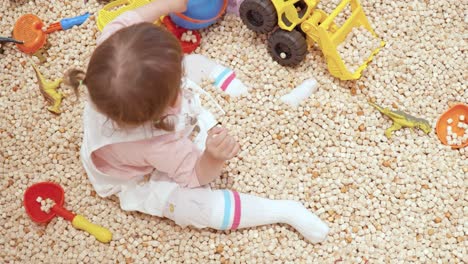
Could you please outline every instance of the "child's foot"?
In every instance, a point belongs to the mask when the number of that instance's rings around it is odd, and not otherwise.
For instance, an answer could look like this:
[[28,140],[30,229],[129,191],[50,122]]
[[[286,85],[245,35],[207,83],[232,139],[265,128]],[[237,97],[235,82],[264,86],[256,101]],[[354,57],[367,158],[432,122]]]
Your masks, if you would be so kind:
[[202,80],[206,78],[210,78],[214,80],[215,86],[221,89],[231,96],[237,96],[248,93],[248,89],[236,76],[235,72],[229,69],[202,55],[198,54],[191,54],[184,57],[184,65],[187,77],[191,80],[199,84],[200,84]]
[[308,240],[314,243],[319,243],[325,240],[329,232],[329,227],[320,219],[316,215],[312,213],[304,207],[301,203],[294,201],[284,201],[285,211],[289,213],[283,216],[284,218],[284,222],[292,226],[299,232]]
[[235,72],[228,68],[218,65],[211,71],[210,76],[214,81],[214,85],[224,91],[228,94],[232,96],[239,96],[248,92],[247,88],[236,76]]

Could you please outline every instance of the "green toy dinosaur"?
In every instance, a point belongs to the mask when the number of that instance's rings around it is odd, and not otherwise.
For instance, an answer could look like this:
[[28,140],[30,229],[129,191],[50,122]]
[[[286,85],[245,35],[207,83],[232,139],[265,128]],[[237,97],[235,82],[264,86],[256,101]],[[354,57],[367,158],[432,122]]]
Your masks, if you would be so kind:
[[384,115],[388,116],[389,118],[393,120],[393,124],[390,128],[386,129],[385,134],[387,138],[391,138],[392,132],[398,130],[402,128],[419,128],[428,135],[432,129],[428,121],[424,119],[415,117],[398,110],[391,110],[388,108],[384,108],[374,103],[370,102],[368,103],[376,108],[380,112]]

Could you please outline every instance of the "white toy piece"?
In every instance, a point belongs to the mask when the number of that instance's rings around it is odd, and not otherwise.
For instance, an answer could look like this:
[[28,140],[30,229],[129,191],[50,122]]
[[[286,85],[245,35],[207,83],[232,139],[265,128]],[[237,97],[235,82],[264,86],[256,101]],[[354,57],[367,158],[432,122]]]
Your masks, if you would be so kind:
[[314,79],[307,79],[300,85],[294,89],[289,93],[281,97],[281,101],[293,107],[297,107],[304,100],[317,90],[317,81]]
[[453,122],[453,121],[450,117],[447,121],[447,124],[452,124]]
[[464,121],[465,120],[465,116],[464,115],[460,115],[459,118],[460,121]]
[[199,113],[198,120],[199,132],[194,141],[194,142],[200,151],[204,151],[205,150],[205,146],[206,140],[208,136],[208,131],[212,128],[218,124],[215,117],[208,111],[203,109],[200,114]]
[[[200,151],[205,151],[205,145],[209,130],[218,124],[216,118],[211,112],[204,108],[201,108],[197,117],[199,131],[197,136],[195,137],[194,142]],[[222,108],[216,101],[209,93],[205,91],[193,81],[189,79],[186,79],[186,85],[192,90],[200,95],[203,94],[209,98],[213,102],[220,112],[218,112],[224,115],[225,111]]]
[[212,78],[215,82],[215,86],[221,89],[231,96],[239,96],[248,93],[248,88],[238,79],[233,71],[213,61],[202,55],[196,54],[191,54],[184,57],[184,65],[186,73],[188,78],[198,84],[201,84],[202,79],[207,79]]

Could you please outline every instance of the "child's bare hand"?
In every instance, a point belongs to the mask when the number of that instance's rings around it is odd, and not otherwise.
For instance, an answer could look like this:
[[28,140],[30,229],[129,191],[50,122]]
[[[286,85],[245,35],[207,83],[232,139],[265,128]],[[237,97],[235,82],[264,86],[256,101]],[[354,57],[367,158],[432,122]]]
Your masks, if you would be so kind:
[[230,136],[227,129],[218,127],[215,127],[208,132],[208,137],[206,143],[206,149],[207,153],[215,159],[225,161],[230,159],[236,156],[240,150],[240,146],[234,137]]
[[[170,12],[180,13],[186,11],[187,9],[187,4],[188,0],[164,0],[168,3],[167,4],[169,7]],[[161,0],[157,0],[159,1]]]

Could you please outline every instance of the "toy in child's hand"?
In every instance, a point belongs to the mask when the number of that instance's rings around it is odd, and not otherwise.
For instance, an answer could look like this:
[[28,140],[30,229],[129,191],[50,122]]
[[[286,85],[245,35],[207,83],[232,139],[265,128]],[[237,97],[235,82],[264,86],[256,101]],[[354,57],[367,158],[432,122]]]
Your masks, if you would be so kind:
[[198,120],[198,124],[199,132],[195,139],[194,138],[194,142],[200,151],[204,151],[206,147],[206,140],[208,136],[208,130],[209,132],[212,128],[223,125],[219,122],[218,122],[212,113],[204,109],[202,109],[200,114],[199,114],[197,118]]
[[74,26],[78,26],[82,24],[89,18],[90,14],[89,12],[85,13],[85,14],[71,18],[65,18],[56,23],[54,23],[47,28],[45,32],[47,34],[60,30],[67,30],[73,27]]
[[52,182],[40,182],[31,186],[25,191],[23,204],[25,205],[26,212],[32,220],[38,223],[46,223],[53,219],[57,215],[62,217],[66,220],[71,221],[72,226],[80,230],[83,230],[94,236],[99,242],[108,243],[112,238],[112,233],[107,229],[98,225],[91,223],[83,216],[74,214],[63,207],[64,203],[64,191],[60,185]]
[[395,110],[391,110],[388,108],[384,108],[374,103],[370,102],[369,104],[376,108],[380,112],[384,115],[388,116],[393,121],[393,125],[385,131],[386,138],[391,138],[392,132],[398,130],[402,128],[419,128],[428,135],[432,129],[428,121],[424,119],[415,117],[401,111]]
[[462,104],[457,104],[453,106],[443,114],[440,117],[437,123],[436,128],[437,135],[440,141],[445,145],[450,145],[454,149],[458,148],[462,148],[468,146],[468,105]]
[[56,114],[60,114],[61,113],[60,109],[60,105],[63,97],[63,95],[59,92],[57,90],[61,83],[63,79],[58,79],[54,81],[50,81],[46,80],[40,72],[36,65],[31,61],[30,62],[35,72],[38,81],[39,87],[41,93],[49,104],[52,104],[48,108],[49,111]]

